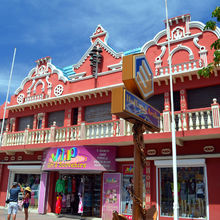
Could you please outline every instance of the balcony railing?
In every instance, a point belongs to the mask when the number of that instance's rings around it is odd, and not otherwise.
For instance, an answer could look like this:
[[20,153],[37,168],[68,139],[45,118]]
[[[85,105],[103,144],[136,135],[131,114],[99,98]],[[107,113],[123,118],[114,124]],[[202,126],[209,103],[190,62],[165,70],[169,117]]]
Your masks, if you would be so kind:
[[[12,132],[4,132],[3,137],[2,146],[24,145],[33,144],[47,143],[52,142],[61,142],[81,140],[85,140],[101,138],[124,136],[128,136],[132,135],[132,124],[122,119],[116,120],[102,122],[92,123],[86,123],[82,122],[81,125],[72,126],[68,127],[58,127],[57,128],[55,124],[50,128],[33,130],[29,129],[24,130],[26,131]],[[214,98],[214,103],[209,108],[195,109],[175,112],[175,125],[176,131],[189,131],[207,129],[216,128],[220,128],[220,109],[219,105]],[[160,131],[157,133],[163,133],[171,131],[171,119],[170,121],[171,116],[169,111],[164,111],[160,117]],[[146,134],[151,134],[147,130]]]
[[[188,72],[194,71],[199,69],[203,67],[204,65],[202,61],[203,60],[193,60],[191,61],[182,63],[170,66],[172,67],[172,73],[174,74]],[[162,67],[156,68],[155,73],[156,76],[164,76],[169,75],[169,66],[164,66],[166,67]]]

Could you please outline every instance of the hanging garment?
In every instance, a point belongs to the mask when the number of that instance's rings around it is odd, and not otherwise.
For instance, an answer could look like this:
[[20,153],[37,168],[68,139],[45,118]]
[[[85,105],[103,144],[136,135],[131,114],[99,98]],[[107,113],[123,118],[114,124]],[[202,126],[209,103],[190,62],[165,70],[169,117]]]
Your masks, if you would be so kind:
[[62,203],[62,197],[60,194],[58,197],[57,195],[56,207],[56,211],[55,209],[56,214],[60,214],[61,213]]
[[78,195],[81,196],[82,196],[84,188],[84,185],[82,181],[81,181],[79,185],[78,191]]
[[56,183],[55,192],[61,193],[65,193],[65,181],[61,179],[58,179]]
[[67,192],[70,193],[72,192],[72,181],[71,177],[68,178],[67,187]]
[[75,193],[76,191],[76,181],[74,177],[72,180],[72,192]]
[[66,199],[66,195],[63,195],[62,202],[62,207],[65,208],[66,208],[66,204],[67,200]]
[[71,207],[71,194],[67,194],[66,199],[66,207],[69,208]]
[[79,214],[83,213],[83,206],[82,197],[80,195],[79,199],[80,199],[78,208],[78,212]]

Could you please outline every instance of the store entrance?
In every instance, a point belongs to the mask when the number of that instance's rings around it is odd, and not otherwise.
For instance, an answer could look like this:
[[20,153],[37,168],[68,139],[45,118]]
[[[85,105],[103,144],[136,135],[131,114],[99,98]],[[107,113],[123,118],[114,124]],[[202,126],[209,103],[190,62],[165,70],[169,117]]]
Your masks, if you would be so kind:
[[[55,191],[57,196],[56,209],[56,213],[60,211],[60,214],[79,215],[83,216],[100,217],[101,215],[101,175],[95,174],[83,174],[85,175],[77,174],[60,174],[60,176],[56,183]],[[57,209],[59,205],[61,202],[61,210]]]

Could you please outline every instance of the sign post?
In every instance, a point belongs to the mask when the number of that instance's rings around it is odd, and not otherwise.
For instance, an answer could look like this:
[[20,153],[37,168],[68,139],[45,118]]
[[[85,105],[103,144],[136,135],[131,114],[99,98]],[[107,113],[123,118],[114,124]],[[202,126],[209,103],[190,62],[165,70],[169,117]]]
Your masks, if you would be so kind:
[[131,54],[123,57],[122,76],[122,80],[125,86],[125,88],[122,87],[113,89],[112,92],[112,107],[111,112],[116,115],[128,121],[133,124],[133,129],[134,155],[134,173],[133,190],[130,191],[133,201],[132,219],[137,220],[146,219],[147,210],[143,206],[143,181],[142,177],[143,173],[143,170],[146,166],[145,147],[143,133],[147,130],[154,132],[155,131],[159,131],[160,119],[160,112],[148,104],[144,101],[152,95],[154,94],[153,74],[147,61],[144,54]]

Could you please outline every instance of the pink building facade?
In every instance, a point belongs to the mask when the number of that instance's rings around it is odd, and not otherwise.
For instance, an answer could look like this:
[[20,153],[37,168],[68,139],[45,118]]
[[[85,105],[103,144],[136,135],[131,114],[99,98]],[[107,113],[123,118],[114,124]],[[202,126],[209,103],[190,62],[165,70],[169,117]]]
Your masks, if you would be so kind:
[[[56,197],[60,192],[63,196],[61,213],[65,214],[106,219],[112,219],[110,210],[116,210],[131,219],[132,211],[132,201],[127,190],[131,185],[133,173],[133,147],[132,124],[111,114],[111,89],[122,86],[122,56],[134,53],[144,53],[154,74],[155,94],[146,101],[160,111],[160,132],[153,133],[149,132],[144,132],[145,151],[148,162],[143,174],[144,208],[149,209],[155,206],[157,213],[157,219],[172,219],[173,212],[172,157],[170,101],[168,59],[168,48],[166,30],[162,30],[140,48],[124,52],[116,52],[107,44],[108,32],[99,24],[90,38],[91,44],[78,63],[62,68],[55,67],[50,56],[36,60],[35,67],[31,69],[11,98],[7,108],[7,120],[0,150],[0,206],[5,206],[5,201],[13,181],[18,181],[24,186],[30,186],[32,190],[31,209],[36,209],[40,213],[56,212]],[[220,70],[216,69],[209,79],[202,78],[196,73],[212,61],[214,51],[210,49],[211,43],[220,37],[220,28],[213,31],[203,31],[205,24],[195,21],[191,21],[190,14],[180,16],[169,19],[172,67],[174,90],[178,175],[179,214],[182,219],[201,219],[216,220],[220,215],[220,198],[216,195],[220,194],[220,178],[217,174],[220,164],[220,120],[219,116],[220,84]],[[0,109],[0,118],[3,118],[3,105]]]

